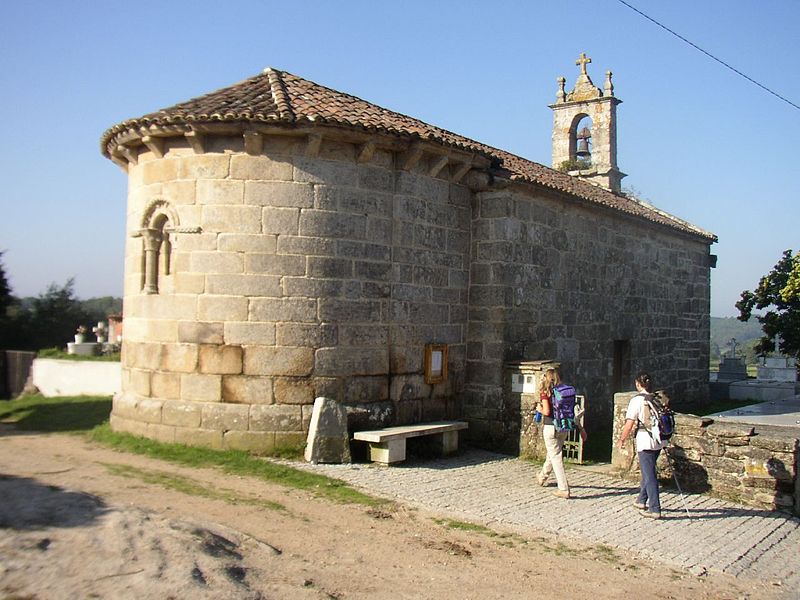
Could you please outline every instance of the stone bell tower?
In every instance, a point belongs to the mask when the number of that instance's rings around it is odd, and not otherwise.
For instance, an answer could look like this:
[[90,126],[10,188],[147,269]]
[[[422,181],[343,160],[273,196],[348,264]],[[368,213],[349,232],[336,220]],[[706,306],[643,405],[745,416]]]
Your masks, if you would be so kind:
[[584,52],[576,62],[581,69],[573,91],[566,92],[564,76],[558,78],[559,87],[555,103],[549,106],[554,112],[554,125],[552,137],[552,166],[616,193],[621,192],[621,179],[626,176],[617,168],[616,129],[616,106],[622,101],[614,96],[611,71],[607,71],[603,90],[595,87],[587,72],[586,65],[592,61]]

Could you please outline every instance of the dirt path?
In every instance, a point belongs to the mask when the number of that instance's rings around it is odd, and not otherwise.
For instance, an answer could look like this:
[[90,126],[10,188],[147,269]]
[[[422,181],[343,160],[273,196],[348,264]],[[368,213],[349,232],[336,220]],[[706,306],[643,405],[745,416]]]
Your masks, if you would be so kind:
[[102,598],[115,599],[216,598],[338,598],[342,599],[579,597],[597,600],[635,596],[651,598],[777,598],[777,590],[761,584],[713,575],[700,578],[664,567],[638,562],[631,556],[602,547],[575,547],[533,532],[527,537],[504,532],[452,528],[439,516],[395,505],[380,509],[338,504],[250,478],[225,475],[215,469],[191,469],[107,449],[70,435],[0,433],[0,599]]

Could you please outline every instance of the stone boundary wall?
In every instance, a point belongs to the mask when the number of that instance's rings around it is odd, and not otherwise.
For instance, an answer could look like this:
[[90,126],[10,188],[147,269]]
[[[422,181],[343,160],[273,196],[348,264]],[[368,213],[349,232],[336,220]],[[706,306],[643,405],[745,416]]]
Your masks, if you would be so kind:
[[32,361],[31,371],[33,384],[43,396],[49,397],[87,395],[110,396],[119,392],[121,387],[121,363],[113,361],[89,361],[37,358]]
[[[800,514],[800,482],[798,478],[800,428],[733,423],[685,414],[676,414],[676,432],[668,449],[681,489],[691,492],[709,492],[747,505],[769,510],[780,510]],[[617,446],[628,404],[635,392],[615,394],[612,467],[625,478],[639,479],[638,465],[632,436],[623,451]],[[672,479],[667,458],[662,451],[658,466],[660,475]]]

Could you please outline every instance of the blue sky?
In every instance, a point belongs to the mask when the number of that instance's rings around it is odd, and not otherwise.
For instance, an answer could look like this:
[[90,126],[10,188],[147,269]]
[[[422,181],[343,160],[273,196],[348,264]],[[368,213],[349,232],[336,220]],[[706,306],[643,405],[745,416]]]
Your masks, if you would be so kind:
[[[589,73],[599,86],[607,69],[614,71],[615,94],[623,101],[618,110],[619,167],[629,175],[622,183],[658,207],[717,234],[718,267],[712,271],[712,316],[732,316],[741,290],[754,288],[787,249],[799,250],[797,204],[800,185],[794,160],[800,140],[800,112],[652,24],[616,0],[499,2],[412,0],[402,2],[356,1],[139,1],[134,3],[25,0],[3,3],[0,15],[0,109],[5,121],[0,151],[0,249],[13,292],[18,296],[35,295],[74,276],[77,296],[122,295],[126,174],[99,153],[99,136],[111,125],[237,82],[272,66],[545,164],[550,164],[552,116],[547,105],[555,99],[557,77],[564,74],[570,88],[579,72],[574,63],[581,51],[592,57]],[[800,9],[798,0],[626,1],[761,83],[800,105],[800,81],[796,43]]]

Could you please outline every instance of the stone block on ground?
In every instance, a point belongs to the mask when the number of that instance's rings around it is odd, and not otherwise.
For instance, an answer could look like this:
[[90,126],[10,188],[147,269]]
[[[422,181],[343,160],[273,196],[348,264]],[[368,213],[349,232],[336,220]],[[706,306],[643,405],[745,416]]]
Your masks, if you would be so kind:
[[322,396],[315,399],[305,452],[305,458],[308,462],[319,463],[349,463],[351,459],[347,423],[347,413],[345,407],[334,400]]

